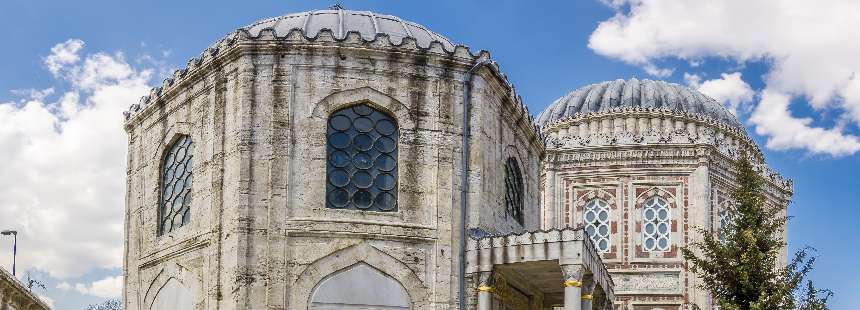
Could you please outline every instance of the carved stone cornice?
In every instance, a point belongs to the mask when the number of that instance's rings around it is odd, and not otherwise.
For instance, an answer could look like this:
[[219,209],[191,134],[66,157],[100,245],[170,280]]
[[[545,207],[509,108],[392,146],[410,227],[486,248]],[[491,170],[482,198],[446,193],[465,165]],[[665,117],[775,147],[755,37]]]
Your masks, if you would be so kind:
[[[373,40],[367,40],[357,32],[350,31],[342,38],[337,38],[330,29],[322,29],[315,36],[309,37],[300,29],[292,29],[286,33],[279,33],[270,28],[262,29],[256,37],[241,27],[208,48],[199,56],[189,60],[185,68],[175,70],[171,76],[163,80],[162,85],[151,89],[149,95],[142,97],[139,103],[131,105],[123,114],[127,124],[134,123],[144,109],[164,103],[189,85],[204,78],[212,72],[220,71],[223,65],[244,55],[255,54],[282,54],[287,51],[308,48],[327,48],[338,47],[362,50],[376,50],[384,53],[414,55],[422,63],[444,63],[445,68],[453,68],[465,72],[472,64],[480,59],[490,59],[490,53],[483,50],[473,53],[467,46],[458,44],[451,49],[446,49],[442,43],[433,40],[427,47],[418,46],[416,39],[407,37],[395,43],[386,33],[379,33]],[[497,62],[491,60],[487,66],[491,74],[496,77],[507,93],[506,97],[513,103],[513,116],[526,120],[526,126],[534,135],[531,139],[542,147],[544,137],[540,129],[510,81]]]
[[663,110],[653,110],[636,107],[580,115],[551,124],[545,128],[548,164],[587,162],[664,160],[668,161],[687,160],[687,164],[703,160],[727,168],[745,151],[757,171],[769,182],[781,190],[791,193],[793,189],[792,181],[784,178],[778,173],[767,166],[760,150],[752,140],[741,130],[706,117]]

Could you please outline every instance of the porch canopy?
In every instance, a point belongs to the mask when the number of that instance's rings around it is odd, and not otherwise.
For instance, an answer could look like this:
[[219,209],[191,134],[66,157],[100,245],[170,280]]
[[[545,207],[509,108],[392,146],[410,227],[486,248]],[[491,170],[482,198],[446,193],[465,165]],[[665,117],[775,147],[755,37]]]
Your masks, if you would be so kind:
[[466,255],[467,261],[466,268],[467,277],[474,279],[478,297],[477,310],[490,310],[510,308],[535,310],[552,309],[576,310],[585,309],[611,309],[615,298],[613,290],[614,284],[591,240],[582,228],[565,228],[546,231],[527,232],[505,235],[490,235],[474,229],[471,237],[468,241]]

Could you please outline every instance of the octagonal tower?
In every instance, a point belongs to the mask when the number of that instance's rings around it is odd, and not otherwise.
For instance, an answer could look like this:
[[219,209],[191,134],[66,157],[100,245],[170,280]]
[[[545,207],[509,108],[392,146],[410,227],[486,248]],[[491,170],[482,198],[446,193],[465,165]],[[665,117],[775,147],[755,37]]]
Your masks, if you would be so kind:
[[538,122],[547,136],[543,176],[543,224],[545,228],[582,226],[588,232],[614,280],[619,309],[681,309],[685,303],[694,303],[705,309],[713,308],[707,294],[697,289],[698,280],[687,270],[680,249],[701,238],[692,228],[701,227],[717,235],[726,223],[724,208],[729,203],[729,193],[734,187],[732,162],[745,150],[766,180],[768,204],[787,206],[792,190],[791,183],[766,167],[762,153],[749,137],[740,121],[717,101],[687,87],[672,83],[634,79],[609,81],[582,87],[555,101],[539,115]]
[[[336,8],[269,18],[231,32],[172,76],[126,113],[125,127],[129,137],[125,259],[124,309],[350,309],[365,306],[388,309],[452,309],[457,303],[461,204],[464,116],[471,127],[467,157],[469,225],[497,235],[540,229],[539,181],[543,142],[525,107],[486,51],[475,54],[418,24],[387,15]],[[470,108],[463,114],[464,82],[472,77]]]

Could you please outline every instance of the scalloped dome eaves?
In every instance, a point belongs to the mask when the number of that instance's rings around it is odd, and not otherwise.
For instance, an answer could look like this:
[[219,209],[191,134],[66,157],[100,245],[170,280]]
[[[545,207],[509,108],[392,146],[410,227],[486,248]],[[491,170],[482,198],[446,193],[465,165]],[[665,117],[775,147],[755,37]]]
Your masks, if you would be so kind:
[[315,37],[325,29],[331,30],[336,39],[344,39],[349,32],[357,32],[365,41],[373,41],[380,34],[387,35],[393,44],[398,45],[406,38],[413,38],[419,47],[428,48],[432,42],[439,42],[446,51],[454,51],[455,44],[443,36],[438,34],[419,24],[410,21],[406,21],[396,16],[375,13],[368,11],[359,11],[347,10],[337,7],[331,9],[310,11],[285,15],[262,20],[241,28],[253,37],[259,36],[264,29],[270,29],[278,34],[285,35],[294,30],[300,30],[307,38]]
[[745,132],[744,127],[737,117],[717,101],[691,88],[670,82],[633,78],[628,80],[619,79],[612,81],[607,81],[582,87],[556,100],[537,117],[537,122],[539,126],[543,127],[564,119],[595,113],[627,109],[660,110],[706,117]]

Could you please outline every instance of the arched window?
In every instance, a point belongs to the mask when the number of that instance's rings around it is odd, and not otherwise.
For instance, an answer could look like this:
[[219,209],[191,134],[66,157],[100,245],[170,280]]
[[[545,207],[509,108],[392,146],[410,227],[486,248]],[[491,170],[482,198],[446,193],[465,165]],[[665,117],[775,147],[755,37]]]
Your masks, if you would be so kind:
[[165,156],[162,164],[161,175],[162,183],[160,206],[158,214],[159,222],[159,234],[169,233],[183,226],[189,222],[191,217],[190,210],[190,205],[192,201],[192,197],[191,190],[193,177],[192,172],[193,142],[189,136],[182,136],[176,141],[172,145]]
[[599,252],[608,252],[610,246],[609,231],[610,233],[609,220],[609,214],[610,210],[608,204],[604,201],[600,199],[595,199],[588,202],[585,206],[583,217],[584,219],[585,228]]
[[660,251],[668,251],[670,247],[670,221],[671,217],[668,202],[661,197],[655,196],[645,201],[643,207],[643,225],[644,223],[643,238],[644,250],[653,252]]
[[719,240],[724,243],[727,241],[726,237],[727,231],[730,227],[733,221],[729,208],[732,206],[727,204],[720,208],[719,213],[719,230],[718,232]]
[[380,211],[397,211],[397,165],[399,130],[395,121],[387,115],[365,104],[359,104],[333,112],[328,120],[327,139],[327,171],[326,204],[328,208]]
[[518,162],[515,158],[511,157],[507,159],[505,167],[505,179],[504,179],[506,191],[505,197],[506,207],[506,214],[514,218],[521,226],[524,222],[524,188],[522,176]]

